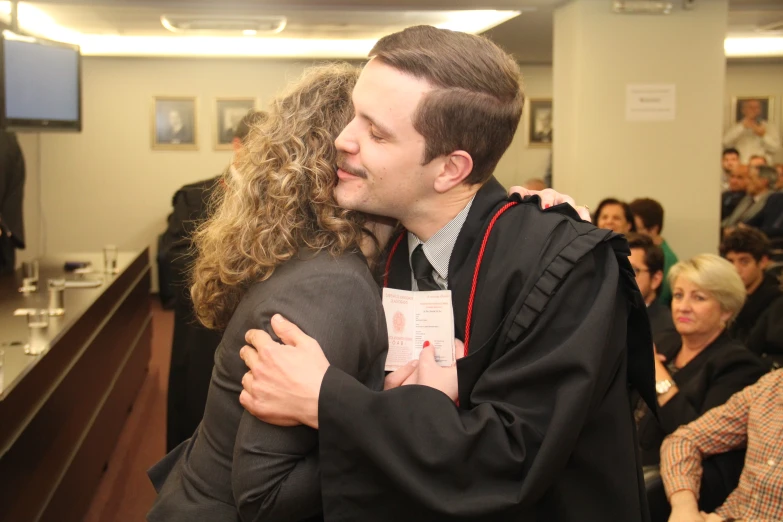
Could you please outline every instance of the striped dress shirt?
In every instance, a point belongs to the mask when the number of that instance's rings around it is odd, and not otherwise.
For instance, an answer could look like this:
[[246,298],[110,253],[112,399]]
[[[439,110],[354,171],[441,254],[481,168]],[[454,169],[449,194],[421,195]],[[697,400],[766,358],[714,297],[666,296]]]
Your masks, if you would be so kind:
[[698,419],[678,429],[664,441],[661,451],[661,474],[668,497],[681,490],[689,490],[698,496],[702,471],[701,458],[741,448],[747,447],[745,462],[738,486],[715,512],[728,520],[741,520],[745,522],[770,522],[783,520],[783,371],[779,370],[765,376],[756,383],[733,395],[724,405],[711,409]]
[[[422,248],[427,259],[433,267],[433,276],[436,283],[443,290],[448,289],[448,269],[450,258],[458,236],[466,219],[473,202],[473,197],[464,208],[454,218],[427,241],[423,242],[412,233],[408,231],[409,266],[411,266],[411,256],[418,244],[423,244]],[[411,267],[412,290],[417,292],[418,288]]]

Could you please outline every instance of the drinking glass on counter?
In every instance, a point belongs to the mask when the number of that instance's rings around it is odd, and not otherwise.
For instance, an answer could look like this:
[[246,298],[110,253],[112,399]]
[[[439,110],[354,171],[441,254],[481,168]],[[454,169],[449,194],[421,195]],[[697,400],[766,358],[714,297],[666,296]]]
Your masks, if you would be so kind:
[[49,311],[45,309],[30,309],[27,314],[27,321],[30,334],[29,343],[24,352],[30,355],[38,355],[44,351],[48,346],[49,342],[47,333],[49,324]]
[[107,274],[118,274],[118,250],[117,246],[113,245],[107,245],[103,247],[104,261],[104,272]]

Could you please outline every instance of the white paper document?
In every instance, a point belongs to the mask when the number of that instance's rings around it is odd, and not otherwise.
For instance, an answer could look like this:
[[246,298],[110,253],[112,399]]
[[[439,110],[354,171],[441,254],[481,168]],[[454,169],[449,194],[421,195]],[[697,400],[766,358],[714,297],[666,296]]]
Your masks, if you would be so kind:
[[413,292],[409,291],[383,288],[383,301],[389,340],[389,348],[385,367],[386,371],[394,371],[414,359],[418,359],[425,340],[434,348],[436,362],[442,366],[449,366],[455,363],[454,322],[450,290]]

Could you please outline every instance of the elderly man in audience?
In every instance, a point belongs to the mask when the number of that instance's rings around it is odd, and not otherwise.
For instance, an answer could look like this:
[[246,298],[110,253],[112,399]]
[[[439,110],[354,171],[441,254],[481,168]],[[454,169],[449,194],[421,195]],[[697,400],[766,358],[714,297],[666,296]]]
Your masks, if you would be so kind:
[[[769,239],[778,245],[783,246],[783,192],[776,192],[769,193],[765,204],[761,211],[746,221],[747,225],[757,228],[766,234]],[[758,168],[761,175],[768,178],[777,177],[777,172],[771,167],[763,166]]]
[[732,214],[722,222],[722,226],[726,234],[741,223],[746,223],[750,220],[764,208],[772,189],[777,181],[777,174],[775,170],[767,166],[764,165],[750,168],[746,195],[739,203]]
[[748,183],[749,170],[748,166],[739,164],[735,168],[729,175],[728,180],[728,189],[722,193],[721,200],[721,219],[722,221],[729,217],[734,211],[741,200],[745,197]]
[[657,416],[642,404],[635,411],[643,466],[653,466],[659,464],[660,446],[664,438],[679,427],[694,420],[707,411],[724,403],[733,394],[758,380],[766,371],[760,360],[743,346],[726,335],[727,324],[735,317],[745,301],[745,291],[743,283],[729,262],[713,254],[701,254],[687,261],[677,263],[669,272],[673,290],[672,311],[675,326],[680,336],[680,344],[669,354],[656,353],[655,374],[659,408]]
[[[733,395],[724,405],[714,408],[697,420],[677,430],[664,441],[661,451],[661,473],[663,482],[672,507],[670,522],[714,522],[722,521],[775,522],[783,520],[783,445],[780,440],[783,429],[783,371],[775,371],[763,377],[755,384]],[[706,514],[699,511],[697,495],[699,491],[702,471],[702,458],[720,454],[747,447],[744,467],[737,487],[714,513]]]
[[755,155],[767,157],[775,154],[781,145],[778,130],[774,125],[769,125],[767,121],[763,119],[761,102],[757,99],[748,99],[740,102],[743,119],[731,127],[724,136],[723,145],[727,147],[735,147],[740,153],[741,160],[746,161],[750,156]]
[[661,234],[663,228],[664,218],[664,210],[662,206],[658,201],[647,198],[641,198],[633,201],[629,205],[634,216],[636,230],[640,233],[649,237],[653,240],[654,244],[660,246],[664,254],[663,282],[658,294],[658,300],[663,304],[668,306],[671,300],[671,291],[668,279],[668,273],[670,269],[678,260],[676,255]]
[[596,226],[603,229],[608,229],[621,234],[625,234],[629,232],[636,232],[634,216],[628,204],[614,198],[607,198],[600,202],[596,210],[595,219]]
[[722,157],[722,176],[721,183],[722,191],[729,190],[729,178],[731,174],[735,169],[735,168],[741,164],[739,160],[739,152],[734,148],[727,148],[723,150]]
[[660,353],[669,354],[677,349],[680,344],[680,336],[674,326],[671,311],[668,306],[660,303],[657,298],[664,279],[664,253],[661,247],[655,244],[650,237],[637,233],[629,233],[627,237],[631,253],[629,260],[634,271],[637,285],[645,301],[653,335],[654,343]]
[[728,333],[732,338],[744,344],[756,323],[761,316],[774,300],[782,296],[777,279],[771,274],[765,271],[769,263],[770,244],[765,235],[756,229],[748,228],[740,228],[731,233],[720,244],[720,254],[733,264],[743,283],[747,294],[745,303],[734,322],[729,326]]

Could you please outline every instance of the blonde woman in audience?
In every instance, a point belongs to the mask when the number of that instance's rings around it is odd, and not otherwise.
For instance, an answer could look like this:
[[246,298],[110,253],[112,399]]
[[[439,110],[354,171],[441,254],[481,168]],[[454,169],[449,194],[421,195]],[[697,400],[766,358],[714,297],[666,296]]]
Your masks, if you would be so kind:
[[743,306],[746,294],[742,281],[731,263],[714,254],[703,254],[672,266],[669,276],[673,292],[672,315],[675,326],[681,338],[681,346],[666,356],[656,354],[655,374],[659,408],[657,417],[644,407],[637,409],[639,442],[642,450],[642,461],[645,466],[658,464],[660,447],[664,438],[679,427],[694,420],[707,411],[726,402],[731,395],[758,380],[767,371],[760,360],[743,346],[729,338],[726,332],[727,326]]

